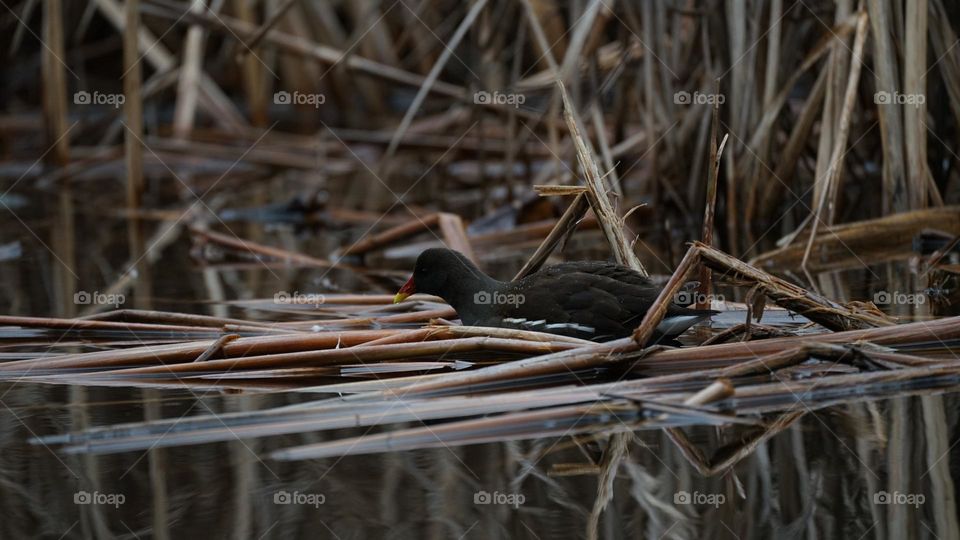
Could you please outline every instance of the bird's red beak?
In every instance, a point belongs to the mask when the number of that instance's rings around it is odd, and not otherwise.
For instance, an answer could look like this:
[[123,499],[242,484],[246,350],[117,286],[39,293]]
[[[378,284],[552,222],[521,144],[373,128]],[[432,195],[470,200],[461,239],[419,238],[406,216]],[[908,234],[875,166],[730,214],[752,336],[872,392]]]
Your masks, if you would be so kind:
[[413,277],[411,277],[397,293],[394,298],[394,304],[401,302],[411,295],[415,293],[416,291]]

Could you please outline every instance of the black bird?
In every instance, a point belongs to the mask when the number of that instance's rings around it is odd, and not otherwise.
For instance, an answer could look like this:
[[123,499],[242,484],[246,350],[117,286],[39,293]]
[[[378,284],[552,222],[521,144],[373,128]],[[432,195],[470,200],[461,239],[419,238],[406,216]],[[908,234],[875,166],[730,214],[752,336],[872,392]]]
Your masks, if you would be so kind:
[[[516,281],[502,282],[487,276],[460,252],[443,248],[427,249],[418,257],[413,275],[394,297],[397,304],[416,292],[440,296],[454,308],[464,325],[510,328],[539,331],[597,341],[604,341],[629,336],[636,328],[661,291],[646,277],[626,266],[600,261],[570,262],[554,265]],[[715,311],[688,309],[672,302],[654,336],[654,342],[678,336],[695,324],[710,317]]]

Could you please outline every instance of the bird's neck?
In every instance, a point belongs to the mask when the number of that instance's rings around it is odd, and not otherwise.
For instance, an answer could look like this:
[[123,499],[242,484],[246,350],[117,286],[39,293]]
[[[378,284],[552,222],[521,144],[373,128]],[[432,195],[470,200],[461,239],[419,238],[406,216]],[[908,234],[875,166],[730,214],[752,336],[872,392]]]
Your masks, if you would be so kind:
[[475,324],[482,314],[489,312],[489,308],[507,283],[493,279],[475,268],[474,271],[463,274],[456,284],[449,293],[450,298],[444,298],[457,312],[464,324],[468,325]]

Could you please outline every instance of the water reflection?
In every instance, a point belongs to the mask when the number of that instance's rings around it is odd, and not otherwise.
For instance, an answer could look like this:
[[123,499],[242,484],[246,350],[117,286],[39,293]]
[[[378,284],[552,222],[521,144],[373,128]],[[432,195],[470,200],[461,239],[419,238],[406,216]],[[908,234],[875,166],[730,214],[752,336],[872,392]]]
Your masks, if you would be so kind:
[[[105,455],[65,455],[50,448],[25,443],[32,437],[124,422],[251,410],[303,402],[305,396],[295,393],[243,395],[175,390],[145,390],[4,383],[0,388],[6,414],[0,415],[3,522],[0,526],[1,537],[171,537],[216,529],[218,537],[255,538],[318,537],[342,538],[503,537],[539,538],[564,537],[585,529],[597,490],[596,464],[602,459],[602,448],[592,443],[573,444],[571,439],[550,439],[298,462],[277,462],[264,458],[271,450],[365,433],[360,429]],[[731,473],[704,479],[661,432],[639,432],[614,484],[614,499],[600,521],[601,537],[804,537],[953,538],[957,530],[953,465],[957,456],[956,397],[949,393],[843,405],[807,414],[800,422],[760,446]],[[695,427],[686,431],[697,447],[712,448],[730,442],[731,430]]]

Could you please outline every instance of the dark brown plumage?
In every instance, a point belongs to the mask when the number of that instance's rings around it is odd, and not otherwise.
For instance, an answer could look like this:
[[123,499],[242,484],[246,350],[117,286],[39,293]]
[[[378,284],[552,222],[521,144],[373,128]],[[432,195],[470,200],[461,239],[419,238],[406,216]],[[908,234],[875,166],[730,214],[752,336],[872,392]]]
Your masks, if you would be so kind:
[[[612,263],[595,261],[563,263],[546,268],[517,281],[500,282],[484,274],[466,257],[453,250],[438,248],[424,251],[418,258],[413,276],[396,296],[397,302],[416,292],[438,295],[455,308],[464,325],[500,327],[540,331],[598,341],[603,341],[628,336],[638,325],[660,292],[648,279],[630,268]],[[672,303],[657,330],[656,338],[677,336],[696,323],[706,319],[715,312],[689,309]]]

